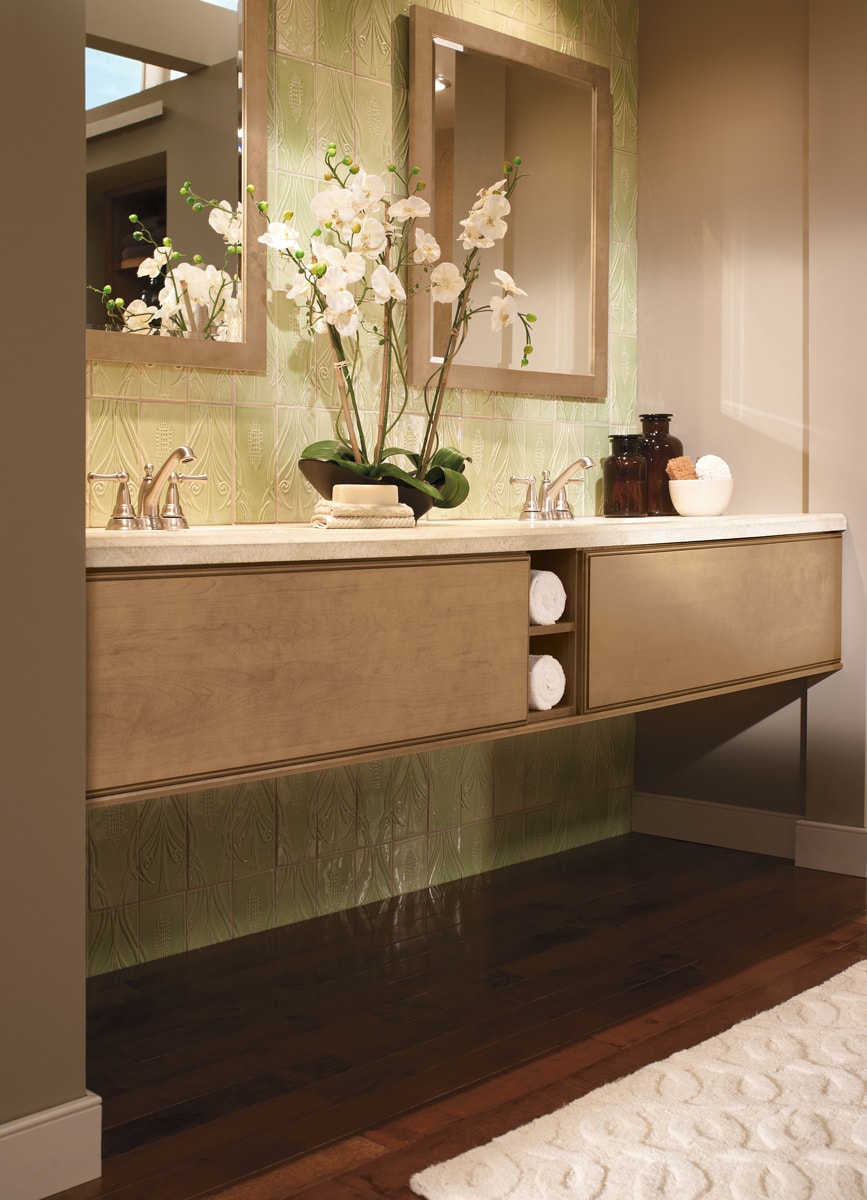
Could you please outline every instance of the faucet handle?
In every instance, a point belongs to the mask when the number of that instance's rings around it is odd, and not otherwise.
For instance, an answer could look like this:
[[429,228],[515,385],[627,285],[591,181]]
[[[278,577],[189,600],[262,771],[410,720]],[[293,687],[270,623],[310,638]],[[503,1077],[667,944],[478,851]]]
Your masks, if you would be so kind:
[[511,476],[510,481],[511,485],[519,483],[528,484],[524,507],[520,515],[520,520],[533,520],[538,518],[541,513],[535,486],[536,480],[535,476],[525,477]]
[[192,475],[180,474],[173,471],[169,477],[169,483],[166,496],[166,501],[160,514],[160,528],[169,529],[189,529],[189,523],[183,512],[180,502],[178,483],[185,481],[205,481],[209,478],[207,474]]
[[114,508],[106,526],[107,530],[131,529],[136,527],[136,517],[135,510],[132,504],[129,489],[129,474],[124,470],[112,473],[105,473],[89,472],[87,478],[89,482],[100,481],[118,481],[118,486]]
[[553,518],[557,520],[570,520],[574,519],[574,512],[566,496],[566,485],[573,482],[583,482],[583,476],[572,476],[564,482],[558,494],[553,512]]

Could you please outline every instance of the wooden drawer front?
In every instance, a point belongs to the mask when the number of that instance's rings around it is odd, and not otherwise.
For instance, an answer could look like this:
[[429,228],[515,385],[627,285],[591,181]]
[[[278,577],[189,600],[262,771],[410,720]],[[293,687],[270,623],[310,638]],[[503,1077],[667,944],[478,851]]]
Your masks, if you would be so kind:
[[88,794],[117,794],[148,782],[197,780],[258,766],[328,758],[359,748],[381,747],[527,720],[527,558],[513,557],[377,565],[232,569],[92,576],[88,582]]
[[838,533],[783,539],[586,553],[585,587],[588,609],[583,712],[647,704],[673,697],[744,686],[793,675],[815,673],[840,666],[841,539]]

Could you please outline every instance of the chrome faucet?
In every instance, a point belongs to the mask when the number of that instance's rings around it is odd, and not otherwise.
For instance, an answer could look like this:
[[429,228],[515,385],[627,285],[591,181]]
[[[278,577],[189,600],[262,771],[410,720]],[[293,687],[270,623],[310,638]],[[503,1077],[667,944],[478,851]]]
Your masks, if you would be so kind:
[[510,483],[526,483],[528,488],[525,504],[520,517],[523,520],[573,520],[573,513],[565,495],[565,487],[568,482],[580,479],[572,474],[578,469],[589,469],[595,465],[593,460],[587,456],[581,456],[552,480],[548,470],[543,470],[540,488],[537,498],[535,476],[527,477],[511,477]]
[[188,446],[178,446],[168,457],[155,474],[153,464],[145,464],[144,475],[138,493],[138,510],[136,522],[138,528],[147,528],[158,529],[162,527],[160,513],[160,497],[164,487],[179,464],[195,460],[195,453]]

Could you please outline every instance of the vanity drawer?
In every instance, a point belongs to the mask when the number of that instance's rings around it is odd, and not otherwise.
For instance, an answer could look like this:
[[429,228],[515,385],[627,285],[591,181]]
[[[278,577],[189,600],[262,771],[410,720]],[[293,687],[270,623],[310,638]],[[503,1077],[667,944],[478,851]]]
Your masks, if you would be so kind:
[[589,713],[628,710],[838,669],[841,651],[841,536],[831,534],[698,545],[691,544],[590,551],[585,553],[584,592],[586,610],[582,712]]
[[384,749],[523,722],[527,719],[527,622],[528,558],[516,555],[381,563],[213,568],[94,573],[88,578],[88,796],[93,797],[185,787],[195,782],[274,773],[305,763],[322,765],[358,750]]

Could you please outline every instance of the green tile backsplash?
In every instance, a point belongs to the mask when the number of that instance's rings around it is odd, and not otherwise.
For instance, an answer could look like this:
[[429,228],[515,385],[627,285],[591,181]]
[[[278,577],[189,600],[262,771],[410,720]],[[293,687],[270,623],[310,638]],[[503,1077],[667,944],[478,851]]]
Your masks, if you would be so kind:
[[[626,832],[630,825],[633,723],[628,717],[336,769],[122,805],[91,807],[88,828],[89,970],[95,974],[414,890]],[[321,349],[299,333],[296,310],[272,277],[268,370],[258,374],[90,362],[87,371],[88,470],[108,472],[159,460],[181,441],[192,445],[207,483],[185,483],[185,508],[193,524],[308,521],[315,497],[296,469],[300,448],[331,433],[334,375]],[[444,420],[446,439],[472,456],[470,498],[458,511],[435,511],[429,519],[504,517],[519,512],[523,490],[507,481],[588,453],[598,462],[607,452],[609,431],[636,425],[637,170],[637,0],[448,0],[446,12],[605,65],[611,69],[613,116],[608,399],[596,402],[455,389],[448,398]],[[391,161],[406,165],[408,148],[406,0],[273,0],[269,47],[269,198],[274,209],[306,210],[318,176],[320,148],[331,138],[345,142],[372,171]],[[87,524],[104,526],[115,501],[111,484],[87,488]],[[600,511],[599,467],[570,493],[576,512]],[[410,445],[419,416],[415,397],[398,440]]]
[[92,807],[88,814],[89,970],[97,974],[360,904],[369,903],[628,832],[631,820],[632,718],[626,717],[309,773],[133,803]]

